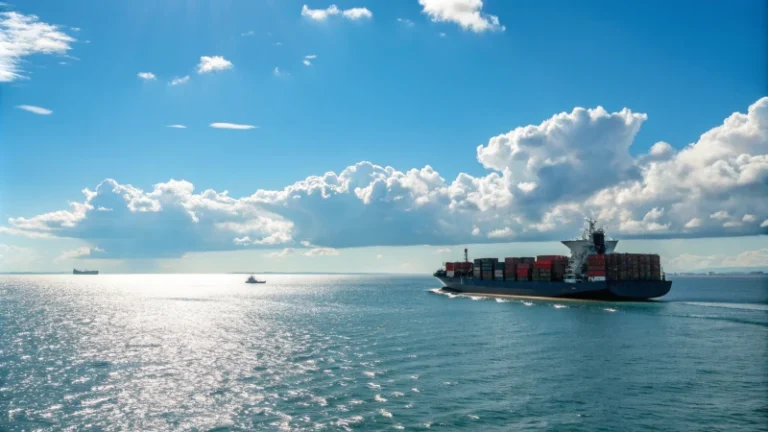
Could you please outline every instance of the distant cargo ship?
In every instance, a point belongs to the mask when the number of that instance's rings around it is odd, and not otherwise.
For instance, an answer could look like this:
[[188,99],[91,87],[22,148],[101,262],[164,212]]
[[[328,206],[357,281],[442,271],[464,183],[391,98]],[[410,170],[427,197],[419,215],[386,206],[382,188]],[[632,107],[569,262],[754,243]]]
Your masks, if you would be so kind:
[[73,269],[73,275],[97,275],[100,273],[96,270],[83,270]]
[[556,255],[541,255],[537,257],[520,257],[506,258],[502,263],[496,258],[482,258],[469,262],[466,248],[463,262],[447,263],[433,275],[443,283],[445,289],[465,293],[507,295],[530,297],[561,297],[585,299],[639,301],[662,297],[670,291],[672,282],[667,280],[661,267],[659,254],[630,254],[614,253],[618,240],[607,240],[604,231],[596,228],[595,220],[587,220],[588,225],[581,238],[561,242],[571,250],[571,257]]

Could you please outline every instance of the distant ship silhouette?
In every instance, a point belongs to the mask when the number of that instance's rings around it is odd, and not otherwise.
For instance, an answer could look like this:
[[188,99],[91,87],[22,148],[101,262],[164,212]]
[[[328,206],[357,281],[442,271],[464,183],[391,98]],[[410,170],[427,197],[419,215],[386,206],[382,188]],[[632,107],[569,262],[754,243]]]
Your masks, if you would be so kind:
[[97,275],[100,273],[96,270],[83,270],[73,269],[73,275]]

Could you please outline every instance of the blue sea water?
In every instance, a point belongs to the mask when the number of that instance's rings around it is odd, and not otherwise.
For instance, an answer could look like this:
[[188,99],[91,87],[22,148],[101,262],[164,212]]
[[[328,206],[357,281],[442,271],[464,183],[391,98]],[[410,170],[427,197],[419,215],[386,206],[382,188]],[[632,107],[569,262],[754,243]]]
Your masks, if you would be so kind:
[[427,277],[308,275],[269,275],[267,285],[245,285],[243,275],[60,275],[52,276],[0,276],[0,431],[45,430],[274,430],[297,431],[335,430],[612,431],[768,431],[768,279],[755,277],[676,278],[670,295],[654,303],[620,303],[500,299],[439,293],[435,279]]

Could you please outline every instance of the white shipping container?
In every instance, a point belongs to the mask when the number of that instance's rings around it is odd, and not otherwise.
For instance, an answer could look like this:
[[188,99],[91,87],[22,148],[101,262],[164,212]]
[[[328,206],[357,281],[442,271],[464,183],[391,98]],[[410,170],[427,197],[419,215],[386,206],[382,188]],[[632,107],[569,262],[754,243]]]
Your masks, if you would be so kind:
[[494,277],[497,279],[503,279],[504,274],[503,271],[504,270],[495,270],[494,273]]
[[454,271],[452,270],[448,271],[446,273],[448,277],[454,277]]
[[596,282],[600,281],[601,282],[606,281],[606,280],[605,276],[593,276],[588,278],[588,280],[591,282]]

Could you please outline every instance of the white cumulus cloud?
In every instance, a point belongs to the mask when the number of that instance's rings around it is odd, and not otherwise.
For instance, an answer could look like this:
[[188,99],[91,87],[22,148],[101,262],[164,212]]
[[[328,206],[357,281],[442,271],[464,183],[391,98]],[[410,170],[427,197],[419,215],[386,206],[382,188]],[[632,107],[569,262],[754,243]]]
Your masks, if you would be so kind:
[[317,57],[317,55],[306,55],[303,60],[303,63],[307,66],[311,66],[312,64],[312,60],[316,59]]
[[372,12],[366,8],[362,8],[356,7],[358,8],[354,8],[348,9],[343,11],[342,15],[346,18],[351,20],[370,19],[373,17]]
[[505,27],[501,25],[498,16],[482,13],[483,4],[482,0],[419,0],[419,4],[424,8],[422,12],[429,16],[433,22],[452,22],[457,24],[466,30],[470,30],[477,33],[488,31],[504,31]]
[[222,56],[201,56],[200,61],[196,68],[198,73],[201,74],[230,69],[233,67],[233,64]]
[[354,20],[369,19],[373,17],[372,12],[366,8],[357,7],[344,10],[339,9],[337,6],[332,4],[327,9],[310,9],[307,5],[303,5],[301,12],[301,15],[315,21],[324,21],[331,16],[337,16],[339,15],[350,20]]
[[27,57],[37,54],[53,54],[64,55],[72,49],[71,44],[76,40],[62,31],[60,27],[43,22],[35,15],[26,15],[16,12],[0,12],[0,82],[9,82],[26,78],[21,67]]
[[140,72],[136,75],[141,79],[146,81],[155,80],[156,80],[156,76],[153,73],[149,72]]
[[49,109],[41,107],[29,105],[20,105],[16,108],[26,111],[39,115],[49,115],[53,113],[53,111]]
[[215,123],[211,123],[210,126],[212,128],[222,129],[245,130],[253,129],[257,128],[257,126],[245,124],[226,123],[222,122]]

